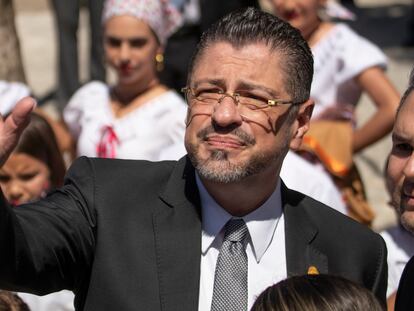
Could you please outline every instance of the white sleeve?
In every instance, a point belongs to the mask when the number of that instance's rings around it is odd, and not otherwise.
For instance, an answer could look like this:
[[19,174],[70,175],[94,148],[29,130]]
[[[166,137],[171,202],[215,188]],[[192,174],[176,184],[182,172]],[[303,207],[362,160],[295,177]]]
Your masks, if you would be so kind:
[[13,108],[18,101],[24,97],[31,95],[29,89],[25,84],[17,82],[9,82],[0,80],[0,114],[5,115],[9,113]]
[[290,150],[284,159],[280,175],[287,187],[302,193],[346,215],[346,207],[344,202],[340,193],[327,173],[311,164]]
[[385,54],[375,45],[366,39],[356,33],[345,24],[339,24],[340,30],[337,34],[339,36],[338,41],[339,58],[337,66],[338,70],[337,75],[338,82],[342,82],[354,78],[366,69],[376,66],[386,69],[387,61]]
[[185,119],[187,111],[186,105],[179,95],[175,95],[178,97],[170,103],[173,104],[169,115],[166,115],[166,120],[161,124],[168,124],[167,134],[172,144],[164,148],[160,153],[159,160],[170,160],[174,159],[177,160],[186,154],[186,150],[184,144],[184,139],[186,127],[185,124]]
[[86,113],[91,112],[99,105],[104,101],[108,101],[108,87],[102,82],[95,81],[89,83],[85,85],[75,92],[64,109],[63,114],[63,118],[68,127],[69,130],[74,139],[77,140],[81,132],[82,128],[82,122]]

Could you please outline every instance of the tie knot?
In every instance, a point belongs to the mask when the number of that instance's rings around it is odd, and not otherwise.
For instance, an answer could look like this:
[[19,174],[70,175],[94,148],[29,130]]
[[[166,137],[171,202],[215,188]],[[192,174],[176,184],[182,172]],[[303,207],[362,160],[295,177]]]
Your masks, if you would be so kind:
[[225,229],[224,241],[241,242],[247,237],[248,229],[243,219],[231,219],[226,223],[225,228]]

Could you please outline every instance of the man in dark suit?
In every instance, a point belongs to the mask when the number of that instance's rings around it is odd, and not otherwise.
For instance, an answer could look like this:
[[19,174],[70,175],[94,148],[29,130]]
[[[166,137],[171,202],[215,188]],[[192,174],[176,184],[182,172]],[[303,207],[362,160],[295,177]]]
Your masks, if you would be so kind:
[[[366,228],[305,195],[287,189],[279,179],[280,166],[288,149],[298,147],[308,127],[313,105],[309,97],[313,68],[312,52],[297,30],[272,15],[253,9],[230,14],[209,29],[203,37],[191,66],[188,86],[185,90],[189,107],[185,143],[189,155],[178,161],[152,162],[80,158],[74,163],[67,175],[65,186],[41,201],[12,209],[2,200],[0,211],[0,287],[45,293],[65,288],[75,290],[78,310],[248,310],[258,293],[275,282],[292,275],[311,273],[332,273],[351,279],[370,289],[385,303],[386,285],[386,249],[381,238]],[[0,163],[4,162],[23,128],[33,104],[30,99],[22,100],[0,127]]]

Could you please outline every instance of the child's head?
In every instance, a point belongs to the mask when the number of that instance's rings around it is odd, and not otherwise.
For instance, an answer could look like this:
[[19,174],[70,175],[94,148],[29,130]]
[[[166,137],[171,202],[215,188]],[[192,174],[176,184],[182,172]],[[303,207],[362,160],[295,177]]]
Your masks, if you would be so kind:
[[11,203],[15,205],[35,200],[39,198],[52,188],[57,187],[62,185],[65,171],[64,163],[55,138],[54,133],[47,121],[38,114],[32,114],[31,121],[27,128],[23,132],[18,144],[9,158],[0,170],[0,185],[6,197]]
[[385,310],[370,291],[363,287],[353,282],[338,276],[328,275],[304,275],[289,278],[278,283],[268,288],[260,294],[252,308],[251,311],[330,311],[334,310],[339,311],[363,311],[367,310],[374,311],[383,311]]

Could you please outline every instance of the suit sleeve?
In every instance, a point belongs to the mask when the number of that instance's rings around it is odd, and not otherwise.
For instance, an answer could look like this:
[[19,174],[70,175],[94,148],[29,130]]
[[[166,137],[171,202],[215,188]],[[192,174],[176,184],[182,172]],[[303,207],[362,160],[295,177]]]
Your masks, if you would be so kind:
[[93,168],[89,159],[81,158],[75,162],[66,175],[65,184],[61,189],[55,191],[40,201],[13,208],[8,205],[2,193],[0,193],[0,287],[5,289],[43,294],[64,289],[75,290],[88,276],[93,257],[95,242],[94,230],[95,226],[94,193],[95,186]]
[[380,243],[378,252],[379,252],[377,259],[376,270],[372,288],[372,291],[384,306],[386,306],[386,297],[388,277],[387,254],[387,249],[384,241],[381,236],[377,235],[379,238]]

